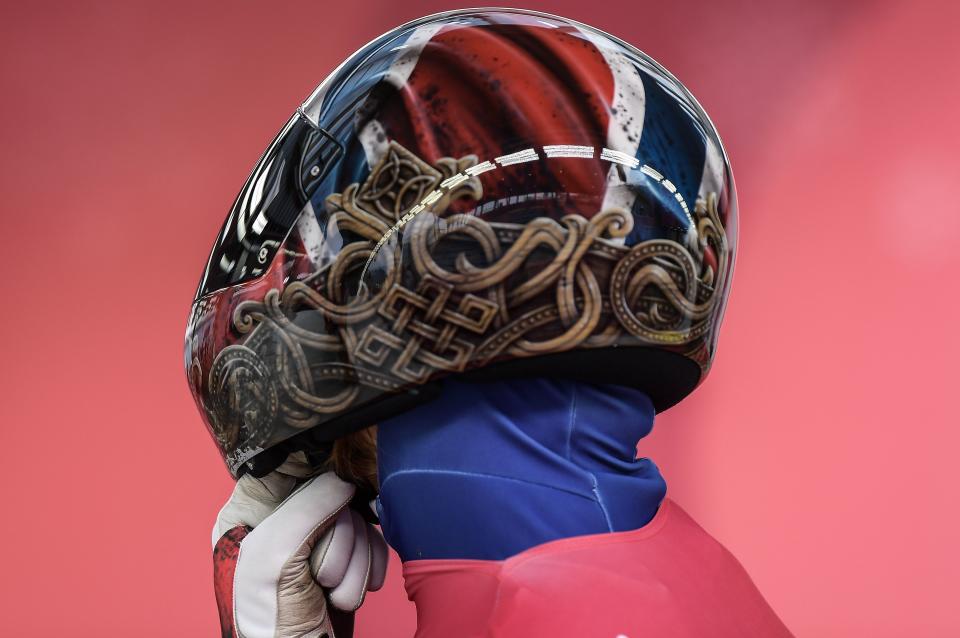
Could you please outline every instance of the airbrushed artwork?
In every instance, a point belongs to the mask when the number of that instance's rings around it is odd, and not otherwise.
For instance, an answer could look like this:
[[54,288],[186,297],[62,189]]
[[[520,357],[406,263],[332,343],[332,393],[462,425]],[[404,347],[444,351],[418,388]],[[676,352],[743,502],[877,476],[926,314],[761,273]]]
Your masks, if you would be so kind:
[[[332,439],[389,414],[392,397],[411,403],[430,394],[421,388],[446,375],[499,366],[504,375],[527,370],[517,360],[591,350],[592,357],[552,358],[552,369],[634,385],[648,392],[662,410],[696,387],[709,368],[733,264],[736,207],[731,174],[714,128],[692,96],[667,72],[637,50],[589,28],[513,11],[486,15],[462,13],[415,23],[383,36],[352,57],[297,112],[264,155],[237,200],[211,255],[188,326],[186,363],[193,392],[233,473],[262,451],[307,430],[312,440]],[[613,372],[612,360],[631,364]]]

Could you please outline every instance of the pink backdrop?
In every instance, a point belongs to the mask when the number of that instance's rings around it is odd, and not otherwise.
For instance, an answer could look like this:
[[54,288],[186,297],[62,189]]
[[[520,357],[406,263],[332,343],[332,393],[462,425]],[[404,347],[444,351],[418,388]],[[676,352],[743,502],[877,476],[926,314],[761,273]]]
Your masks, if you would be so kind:
[[[530,5],[590,22],[638,45],[682,77],[713,116],[732,156],[740,188],[742,240],[733,295],[713,376],[689,401],[660,418],[654,435],[641,447],[661,464],[672,495],[739,557],[790,627],[803,638],[960,636],[958,513],[956,379],[960,238],[958,195],[960,12],[951,2],[690,2],[535,2]],[[213,237],[255,159],[294,107],[342,58],[376,35],[409,18],[449,7],[441,3],[368,0],[362,3],[5,3],[0,16],[0,177],[4,255],[0,489],[0,634],[11,636],[212,636],[218,633],[211,586],[209,528],[231,482],[195,412],[181,369],[181,342],[189,303]],[[370,596],[360,616],[358,637],[410,637],[414,619],[395,565],[385,590]]]

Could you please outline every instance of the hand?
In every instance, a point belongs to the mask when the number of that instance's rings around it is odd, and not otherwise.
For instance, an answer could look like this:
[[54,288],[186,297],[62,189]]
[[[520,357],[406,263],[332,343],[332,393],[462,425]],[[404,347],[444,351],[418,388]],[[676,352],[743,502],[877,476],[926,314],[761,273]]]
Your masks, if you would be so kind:
[[295,489],[298,481],[309,475],[310,469],[302,459],[292,456],[281,467],[260,479],[246,475],[239,480],[233,494],[220,513],[214,528],[215,585],[223,635],[230,638],[320,638],[325,635],[335,638],[327,608],[327,599],[336,608],[351,612],[359,607],[367,590],[375,591],[383,585],[388,551],[380,532],[347,506],[356,489],[331,472],[312,478]]

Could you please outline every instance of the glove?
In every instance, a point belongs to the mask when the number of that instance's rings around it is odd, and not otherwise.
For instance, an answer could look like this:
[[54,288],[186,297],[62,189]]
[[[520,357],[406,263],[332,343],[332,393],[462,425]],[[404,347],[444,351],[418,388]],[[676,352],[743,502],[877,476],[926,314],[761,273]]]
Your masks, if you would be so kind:
[[246,474],[238,481],[232,495],[219,514],[213,531],[215,587],[223,638],[335,638],[327,601],[335,608],[352,612],[360,606],[367,591],[379,590],[384,581],[388,550],[380,532],[348,506],[355,493],[355,487],[329,472],[298,484],[312,472],[304,457],[291,455],[283,465],[261,479]]

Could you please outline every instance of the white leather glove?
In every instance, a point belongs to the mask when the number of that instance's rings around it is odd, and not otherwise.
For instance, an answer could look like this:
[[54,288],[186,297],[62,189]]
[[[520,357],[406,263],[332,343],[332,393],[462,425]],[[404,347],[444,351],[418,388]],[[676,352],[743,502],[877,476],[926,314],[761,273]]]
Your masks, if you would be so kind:
[[213,531],[216,592],[223,635],[233,638],[309,638],[334,637],[326,600],[339,609],[352,612],[360,606],[366,592],[378,590],[384,582],[388,550],[380,532],[347,506],[355,492],[355,487],[329,472],[295,485],[311,472],[302,456],[293,455],[275,471],[260,479],[247,475],[240,478],[232,495],[219,514]]

